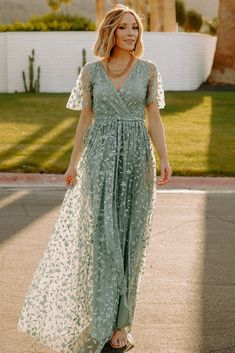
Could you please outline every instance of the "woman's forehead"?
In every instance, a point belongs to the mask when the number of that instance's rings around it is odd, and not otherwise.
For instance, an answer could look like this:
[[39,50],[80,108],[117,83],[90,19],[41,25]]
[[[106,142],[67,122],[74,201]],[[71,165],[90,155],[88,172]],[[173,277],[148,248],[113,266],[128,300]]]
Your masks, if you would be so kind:
[[133,14],[129,13],[125,13],[121,18],[120,24],[135,24],[137,23],[135,18]]

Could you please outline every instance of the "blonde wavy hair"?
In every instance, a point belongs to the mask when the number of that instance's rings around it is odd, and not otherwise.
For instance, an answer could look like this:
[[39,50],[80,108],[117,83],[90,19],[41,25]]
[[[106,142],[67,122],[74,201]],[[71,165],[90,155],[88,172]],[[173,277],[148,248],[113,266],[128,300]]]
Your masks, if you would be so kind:
[[135,47],[131,52],[134,56],[139,57],[143,55],[144,49],[142,40],[143,26],[141,21],[141,17],[135,12],[135,10],[125,5],[117,4],[110,10],[107,13],[101,22],[98,28],[98,37],[93,47],[93,54],[98,57],[109,57],[115,44],[115,37],[114,33],[118,26],[121,21],[122,16],[126,13],[130,13],[134,16],[138,26],[138,35]]

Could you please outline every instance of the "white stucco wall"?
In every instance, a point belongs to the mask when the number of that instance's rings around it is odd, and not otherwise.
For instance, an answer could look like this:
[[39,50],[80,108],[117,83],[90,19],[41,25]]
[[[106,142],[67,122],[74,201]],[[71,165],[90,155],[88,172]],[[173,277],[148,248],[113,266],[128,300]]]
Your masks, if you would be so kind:
[[[0,92],[7,92],[11,93],[15,91],[24,92],[22,76],[22,70],[26,71],[26,77],[28,81],[28,56],[33,48],[35,49],[35,76],[39,64],[41,69],[40,92],[69,92],[71,89],[77,77],[77,68],[82,65],[82,49],[85,48],[87,52],[87,61],[92,61],[100,59],[93,56],[92,51],[92,47],[96,39],[97,32],[64,32],[10,32],[0,33]],[[210,72],[214,55],[217,37],[202,34],[182,33],[144,32],[143,37],[145,52],[142,58],[155,61],[159,68],[163,79],[164,89],[176,91],[181,90],[195,90],[206,80]]]

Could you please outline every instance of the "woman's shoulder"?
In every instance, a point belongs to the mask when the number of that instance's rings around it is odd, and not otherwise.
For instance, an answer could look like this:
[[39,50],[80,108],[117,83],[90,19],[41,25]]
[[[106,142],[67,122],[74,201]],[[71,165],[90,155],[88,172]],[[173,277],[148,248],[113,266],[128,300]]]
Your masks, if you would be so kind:
[[89,67],[92,67],[93,62],[91,61],[89,61],[85,63],[82,67],[83,71],[84,69],[87,70],[91,68]]
[[148,67],[153,69],[154,68],[158,68],[158,66],[156,62],[152,60],[148,59],[144,59],[146,60],[143,60]]
[[142,63],[145,68],[146,68],[147,72],[151,75],[154,73],[158,72],[159,71],[157,63],[154,61],[149,59],[145,59],[139,58],[139,59]]
[[100,60],[94,60],[92,61],[88,61],[85,65],[90,68],[94,67],[98,64]]
[[142,64],[143,69],[148,80],[152,77],[157,75],[159,71],[157,63],[154,61],[149,59],[145,59],[139,58],[139,59]]
[[87,62],[86,62],[83,66],[81,70],[81,73],[84,75],[88,75],[91,81],[92,79],[93,81],[94,73],[96,70],[96,61],[89,61]]
[[99,62],[99,60],[92,60],[94,61],[89,61],[83,66],[83,70],[84,68],[88,73],[89,71],[89,73],[91,77],[95,75],[94,74],[97,70],[96,71],[97,67],[97,66]]

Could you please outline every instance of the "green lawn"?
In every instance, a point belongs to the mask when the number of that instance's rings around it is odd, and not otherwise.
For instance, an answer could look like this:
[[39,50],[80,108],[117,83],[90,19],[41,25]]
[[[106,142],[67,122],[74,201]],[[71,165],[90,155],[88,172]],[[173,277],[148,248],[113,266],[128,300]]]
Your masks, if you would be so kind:
[[[165,128],[169,157],[173,175],[200,175],[235,176],[235,92],[200,92],[165,92],[166,107],[160,111]],[[2,94],[0,96],[0,171],[64,173],[67,169],[73,144],[73,140],[79,116],[79,112],[66,109],[65,107],[69,94],[48,93],[30,94],[21,93],[15,94]],[[157,153],[156,155],[158,169],[159,167]]]

